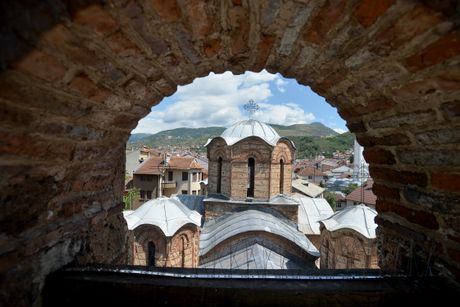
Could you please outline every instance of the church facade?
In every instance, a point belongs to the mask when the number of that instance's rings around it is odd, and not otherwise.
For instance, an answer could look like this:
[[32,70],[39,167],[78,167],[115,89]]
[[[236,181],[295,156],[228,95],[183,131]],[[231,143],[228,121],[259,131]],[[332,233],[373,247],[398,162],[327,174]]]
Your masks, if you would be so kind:
[[227,129],[222,135],[211,140],[207,145],[209,164],[208,194],[221,194],[235,200],[243,200],[250,199],[267,201],[278,194],[290,194],[291,188],[291,181],[292,163],[294,158],[295,146],[289,139],[280,137],[272,127],[258,121],[250,119],[238,123]]

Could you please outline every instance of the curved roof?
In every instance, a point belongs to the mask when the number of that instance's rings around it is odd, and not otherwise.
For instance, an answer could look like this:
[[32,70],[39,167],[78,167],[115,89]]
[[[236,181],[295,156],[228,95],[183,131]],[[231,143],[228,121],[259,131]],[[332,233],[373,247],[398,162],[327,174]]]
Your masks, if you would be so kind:
[[280,138],[279,134],[270,126],[266,124],[256,120],[252,119],[248,119],[236,123],[231,126],[224,131],[221,136],[226,142],[230,146],[234,144],[247,137],[256,136],[262,139],[270,145],[275,146]]
[[305,235],[284,221],[270,214],[255,210],[245,210],[247,211],[235,212],[224,218],[216,220],[211,220],[205,223],[200,236],[200,255],[204,255],[220,243],[232,237],[246,232],[255,231],[262,231],[274,234],[282,237],[294,243],[312,256],[319,257],[319,252],[309,240],[305,236]]
[[257,242],[248,245],[244,240],[243,242],[236,244],[229,253],[212,260],[200,264],[199,268],[238,269],[257,269],[261,270],[280,269],[303,269],[313,267],[312,263],[284,255],[281,254],[276,251]]
[[142,225],[153,225],[159,227],[167,237],[171,237],[183,226],[190,223],[199,226],[201,225],[201,215],[197,212],[189,209],[176,197],[170,198],[163,197],[154,199],[147,202],[134,211],[124,211],[124,217],[127,222],[129,230],[132,230]]
[[299,230],[308,235],[314,234],[315,235],[320,235],[320,226],[319,221],[327,218],[334,214],[333,210],[329,204],[326,199],[320,198],[312,198],[304,196],[300,194],[295,193],[292,197],[299,202],[298,223]]
[[330,217],[319,222],[324,225],[327,230],[332,231],[343,229],[350,229],[354,230],[358,232],[367,238],[372,239],[376,238],[375,232],[377,225],[374,220],[377,214],[375,210],[365,205],[362,204],[348,207],[336,213]]

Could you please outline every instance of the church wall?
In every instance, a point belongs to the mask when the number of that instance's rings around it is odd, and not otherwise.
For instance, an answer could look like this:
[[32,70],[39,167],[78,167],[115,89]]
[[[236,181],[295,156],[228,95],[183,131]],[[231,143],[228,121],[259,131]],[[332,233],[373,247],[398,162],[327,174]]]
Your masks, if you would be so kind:
[[232,170],[232,174],[231,178],[232,182],[231,195],[232,199],[242,200],[247,198],[248,171],[247,160],[251,157],[255,159],[255,183],[254,198],[259,199],[268,200],[270,196],[269,190],[270,178],[270,160],[272,147],[267,144],[263,141],[256,137],[249,137],[233,145],[231,150]]
[[148,225],[142,225],[133,230],[134,238],[132,248],[132,258],[130,263],[134,265],[147,265],[148,242],[153,242],[155,246],[155,266],[164,266],[166,262],[167,256],[167,250],[168,240],[161,231],[161,230],[154,226]]
[[284,141],[280,141],[274,148],[271,156],[270,177],[270,197],[280,194],[280,160],[284,161],[284,167],[283,194],[290,195],[292,187],[292,164],[294,155],[294,151],[291,145]]
[[134,265],[147,265],[148,251],[148,246],[149,242],[153,242],[155,246],[155,266],[162,267],[185,267],[192,268],[197,267],[198,263],[199,249],[199,229],[194,225],[185,225],[175,233],[173,237],[165,237],[161,230],[153,226],[148,225],[144,225],[137,228],[133,232],[135,236],[130,245],[131,249],[130,256],[130,263]]
[[269,210],[278,212],[279,214],[295,223],[299,222],[298,221],[298,206],[294,205],[271,205],[268,203],[256,203],[241,201],[242,202],[232,201],[233,202],[223,200],[219,201],[213,201],[205,200],[204,204],[205,208],[205,221],[210,220],[225,214],[225,213],[229,213],[244,210],[254,209],[263,211]]
[[194,268],[198,266],[199,246],[199,232],[198,227],[190,225],[185,225],[175,233],[173,237],[169,240],[168,251],[168,256],[166,266],[169,267],[179,267]]
[[320,243],[320,267],[330,269],[366,268],[378,268],[377,245],[376,239],[369,239],[352,230],[340,230],[331,232],[322,227]]
[[213,194],[217,193],[218,167],[218,162],[219,158],[222,158],[222,166],[221,189],[221,193],[229,197],[231,193],[231,166],[229,160],[230,152],[224,140],[217,138],[212,141],[207,147],[208,165],[208,193]]

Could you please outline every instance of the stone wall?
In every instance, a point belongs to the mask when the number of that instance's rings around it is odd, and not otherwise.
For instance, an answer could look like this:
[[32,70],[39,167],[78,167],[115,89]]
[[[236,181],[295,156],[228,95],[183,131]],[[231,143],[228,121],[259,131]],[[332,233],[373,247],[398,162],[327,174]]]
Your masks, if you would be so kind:
[[337,269],[368,268],[378,268],[377,243],[376,239],[369,239],[365,237],[353,230],[339,230],[331,232],[323,227],[322,226],[320,240],[320,269]]
[[1,273],[8,282],[0,291],[1,305],[39,305],[39,296],[46,275],[70,262],[81,263],[93,262],[120,263],[126,260],[126,227],[121,214],[124,177],[125,142],[140,118],[149,113],[151,107],[176,91],[177,86],[191,83],[194,78],[229,70],[238,75],[247,70],[277,72],[310,87],[336,108],[365,150],[377,197],[378,242],[381,268],[407,269],[408,262],[416,262],[424,273],[428,267],[453,281],[460,279],[460,231],[459,226],[460,171],[458,130],[460,126],[460,42],[457,24],[457,1],[293,1],[107,1],[88,0],[63,2],[41,1],[32,5],[26,1],[2,1],[0,9],[2,29],[0,57],[0,154],[1,172],[0,177]]
[[205,221],[224,215],[224,214],[238,211],[254,209],[263,211],[267,210],[274,213],[290,220],[297,224],[298,220],[298,205],[274,205],[267,202],[255,202],[235,201],[217,200],[205,199],[204,203],[205,211]]
[[194,225],[185,225],[175,233],[173,237],[169,240],[168,253],[168,260],[165,266],[172,267],[179,267],[194,268],[198,267],[199,249],[199,238],[200,232],[198,227]]
[[270,160],[272,147],[256,137],[249,137],[235,144],[231,148],[231,198],[237,200],[244,200],[247,198],[248,176],[248,158],[254,158],[255,162],[254,199],[265,200],[269,200],[270,166]]
[[155,266],[162,267],[184,267],[193,268],[198,266],[199,248],[199,230],[197,226],[193,225],[185,225],[180,229],[171,237],[165,237],[161,230],[154,226],[148,225],[142,225],[133,230],[134,237],[132,243],[127,247],[132,249],[131,256],[129,263],[135,265],[147,265],[148,249],[149,242],[153,243],[155,247]]

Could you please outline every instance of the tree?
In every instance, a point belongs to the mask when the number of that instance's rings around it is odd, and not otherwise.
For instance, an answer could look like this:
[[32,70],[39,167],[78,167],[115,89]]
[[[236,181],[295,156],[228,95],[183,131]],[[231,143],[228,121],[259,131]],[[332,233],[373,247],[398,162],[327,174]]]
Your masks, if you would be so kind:
[[336,198],[334,193],[333,192],[325,191],[324,193],[324,197],[330,205],[334,212],[336,209]]
[[123,198],[124,206],[124,210],[132,210],[134,200],[137,198],[137,199],[141,196],[139,195],[140,189],[138,188],[133,188],[129,190],[128,190],[126,195]]
[[346,195],[350,194],[353,191],[358,187],[358,184],[354,183],[350,183],[343,191],[345,194]]

